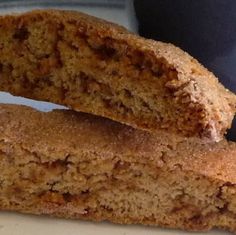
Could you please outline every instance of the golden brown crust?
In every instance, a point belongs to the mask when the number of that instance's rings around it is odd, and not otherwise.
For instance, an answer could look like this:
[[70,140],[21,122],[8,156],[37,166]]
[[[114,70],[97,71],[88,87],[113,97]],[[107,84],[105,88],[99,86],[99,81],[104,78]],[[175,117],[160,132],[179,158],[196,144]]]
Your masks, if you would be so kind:
[[103,118],[87,114],[74,112],[69,110],[56,110],[46,113],[38,111],[26,106],[0,104],[0,138],[23,146],[24,149],[41,154],[50,158],[41,161],[51,161],[64,158],[66,153],[70,152],[75,153],[79,151],[88,152],[97,150],[105,155],[129,155],[136,159],[146,161],[152,162],[158,166],[173,167],[180,165],[183,170],[197,171],[206,176],[228,181],[236,184],[236,163],[235,159],[236,153],[235,143],[223,140],[219,143],[213,143],[207,144],[197,138],[184,138],[162,132],[156,135],[152,135],[146,132]]
[[[6,37],[10,44],[6,44],[3,37],[2,58],[3,70],[6,74],[0,82],[0,88],[9,91],[14,94],[64,104],[74,109],[107,117],[142,129],[146,129],[153,132],[162,129],[166,129],[170,132],[175,132],[190,136],[195,135],[208,138],[215,141],[219,140],[230,126],[236,109],[236,96],[224,88],[212,74],[189,55],[173,45],[142,38],[129,32],[122,27],[116,25],[79,12],[50,10],[28,12],[18,16],[0,16],[0,24],[4,30],[9,30]],[[4,49],[12,46],[18,54],[19,46],[25,51],[13,60],[17,64],[8,65],[13,61],[11,53]],[[17,43],[9,38],[12,34]],[[83,57],[78,57],[81,52]],[[79,63],[82,68],[77,68]],[[31,67],[26,66],[27,62]],[[55,28],[50,28],[52,24]]]

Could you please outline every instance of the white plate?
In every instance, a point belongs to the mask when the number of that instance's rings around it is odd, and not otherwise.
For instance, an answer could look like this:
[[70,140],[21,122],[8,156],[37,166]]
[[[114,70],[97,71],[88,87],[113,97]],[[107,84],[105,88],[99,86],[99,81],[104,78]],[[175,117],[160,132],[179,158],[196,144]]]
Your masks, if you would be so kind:
[[[183,234],[187,235],[193,233],[182,232],[182,231],[162,229],[154,227],[140,226],[133,226],[127,225],[125,226],[108,223],[95,223],[82,221],[55,219],[43,216],[24,215],[10,212],[0,212],[0,235],[80,235],[111,235],[158,235],[179,235]],[[48,7],[46,3],[50,2],[50,7],[57,7],[69,9],[78,9],[89,13],[121,24],[134,31],[136,30],[134,19],[131,14],[131,9],[126,7],[125,10],[121,7],[110,9],[108,8],[81,6],[74,4],[76,2],[90,3],[96,1],[71,0],[73,6],[69,4],[66,5],[69,1],[60,0],[56,1],[51,0],[43,1],[42,0],[34,1],[30,0],[26,1],[21,1],[25,3],[23,4],[18,1],[0,1],[0,13],[5,13],[15,11],[25,11],[36,7],[33,5],[37,3],[36,8]],[[43,111],[48,111],[54,108],[64,108],[60,106],[44,102],[39,102],[17,97],[14,97],[6,93],[0,92],[0,103],[8,103],[25,104]],[[229,233],[219,231],[214,231],[207,233],[196,233],[200,235],[206,234],[211,235],[225,235]],[[125,0],[115,0],[109,1],[97,0],[97,2],[102,2],[125,3]],[[55,2],[62,3],[57,6],[55,4]],[[45,3],[41,6],[39,3]],[[132,2],[128,0],[127,2]]]
[[[196,234],[196,233],[190,233],[174,230],[162,229],[154,227],[141,226],[135,225],[117,225],[109,223],[96,223],[83,221],[73,220],[67,220],[50,218],[43,216],[39,216],[23,215],[14,213],[0,212],[0,234],[3,235],[68,235],[131,235],[185,235]],[[214,231],[207,233],[197,233],[199,235],[226,235],[230,233]]]

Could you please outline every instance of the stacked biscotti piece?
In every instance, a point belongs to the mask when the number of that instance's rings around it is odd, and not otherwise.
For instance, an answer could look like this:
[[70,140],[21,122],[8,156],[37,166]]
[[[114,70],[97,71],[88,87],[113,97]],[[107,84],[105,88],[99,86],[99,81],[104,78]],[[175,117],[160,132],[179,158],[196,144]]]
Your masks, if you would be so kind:
[[216,227],[236,232],[236,144],[224,139],[224,135],[231,124],[236,111],[236,96],[221,85],[216,77],[186,53],[172,45],[145,39],[131,33],[122,27],[78,12],[51,10],[42,10],[16,15],[0,16],[0,90],[9,92],[15,95],[65,105],[73,110],[56,110],[46,113],[24,106],[0,104],[0,209],[6,210],[99,221],[105,220],[125,224],[135,223],[188,230],[203,231]]

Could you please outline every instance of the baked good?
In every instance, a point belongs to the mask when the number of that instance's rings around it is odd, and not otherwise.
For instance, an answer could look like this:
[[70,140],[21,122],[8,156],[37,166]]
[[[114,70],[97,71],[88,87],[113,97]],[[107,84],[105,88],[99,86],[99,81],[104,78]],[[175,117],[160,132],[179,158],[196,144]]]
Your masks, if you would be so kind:
[[11,210],[20,212],[99,221],[106,220],[123,224],[137,223],[151,225],[197,231],[205,231],[214,227],[221,228],[236,232],[236,144],[224,140],[218,143],[205,144],[201,141],[193,138],[184,139],[169,135],[153,135],[103,118],[71,111],[59,110],[47,113],[43,113],[24,106],[10,105],[0,105],[0,180],[1,184],[0,193],[0,209],[5,210]]
[[236,110],[236,96],[224,88],[212,74],[186,53],[172,45],[145,39],[131,33],[122,27],[116,25],[79,12],[52,10],[41,10],[18,15],[0,16],[0,89],[21,96],[65,105],[77,111],[81,111],[106,117],[132,126],[136,128],[143,129],[153,132],[158,132],[163,129],[169,132],[174,132],[186,136],[206,137],[209,141],[217,141],[221,139],[227,128],[229,128]]

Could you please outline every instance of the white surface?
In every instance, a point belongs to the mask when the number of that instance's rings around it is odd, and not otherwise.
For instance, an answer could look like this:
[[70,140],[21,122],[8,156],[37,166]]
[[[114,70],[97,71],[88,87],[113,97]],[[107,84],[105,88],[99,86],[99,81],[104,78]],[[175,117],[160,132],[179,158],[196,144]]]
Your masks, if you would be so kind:
[[65,107],[64,106],[56,105],[51,103],[45,102],[41,102],[28,99],[27,99],[20,97],[15,97],[9,94],[10,93],[0,92],[0,103],[5,103],[20,104],[27,105],[35,108],[42,111],[49,111],[53,109],[65,109]]
[[[40,216],[23,215],[15,213],[0,212],[0,235],[73,235],[144,235],[187,235],[193,233],[185,233],[181,231],[161,229],[153,227],[139,226],[126,226],[116,225],[109,223],[96,223],[72,220],[54,219],[46,217]],[[117,22],[135,31],[135,22],[127,15],[131,10],[127,8],[125,11],[118,9],[111,10],[106,8],[92,8],[80,7],[82,8],[75,8],[112,21]],[[14,97],[6,93],[0,92],[0,103],[10,103],[25,104],[43,111],[47,111],[56,108],[64,108],[60,106],[44,102],[39,102],[17,97]],[[0,9],[0,13],[3,13],[15,11],[25,11],[26,9],[22,7],[13,8]],[[212,235],[225,235],[229,233],[223,232],[213,231],[209,233],[196,233],[199,235],[205,234]],[[69,7],[63,7],[68,9]]]
[[153,227],[143,226],[119,225],[108,223],[97,223],[82,221],[71,220],[55,219],[42,216],[23,215],[12,213],[2,212],[0,215],[0,234],[3,235],[187,235],[191,234],[204,235],[226,235],[230,233],[222,233],[217,231],[213,231],[208,233],[190,233],[179,231],[173,230],[161,229]]

